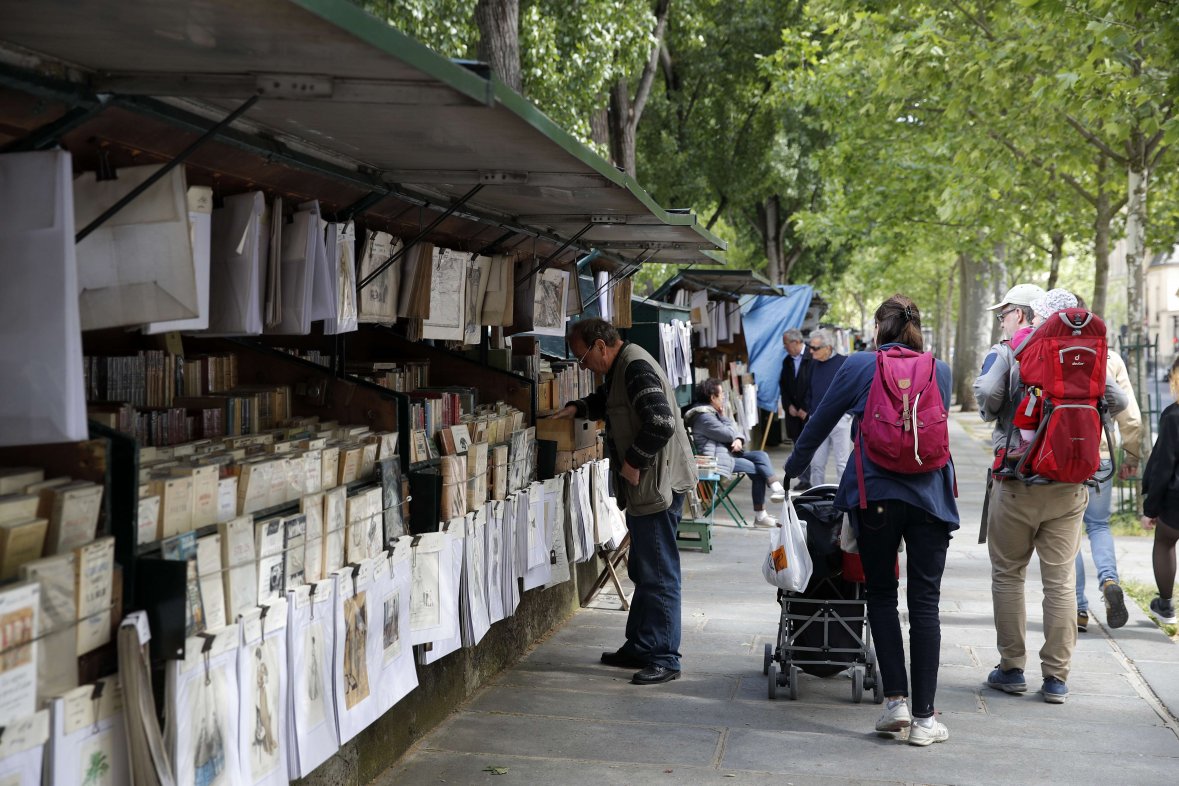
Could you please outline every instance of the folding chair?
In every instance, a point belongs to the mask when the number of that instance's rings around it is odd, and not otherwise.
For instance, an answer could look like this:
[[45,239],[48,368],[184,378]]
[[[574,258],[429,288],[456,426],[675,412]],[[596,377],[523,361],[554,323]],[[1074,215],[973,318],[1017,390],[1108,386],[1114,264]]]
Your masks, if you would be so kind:
[[734,502],[730,498],[731,493],[741,482],[745,477],[745,473],[735,473],[727,478],[719,477],[715,480],[698,480],[697,492],[706,510],[705,516],[711,518],[718,506],[724,509],[739,527],[749,526],[747,521]]

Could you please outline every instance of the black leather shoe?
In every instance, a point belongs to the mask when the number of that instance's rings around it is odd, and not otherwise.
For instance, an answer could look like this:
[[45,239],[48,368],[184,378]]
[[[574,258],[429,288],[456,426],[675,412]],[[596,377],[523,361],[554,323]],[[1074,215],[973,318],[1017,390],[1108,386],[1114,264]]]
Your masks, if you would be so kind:
[[643,685],[665,683],[679,678],[682,673],[678,670],[673,670],[655,665],[651,665],[637,672],[632,678],[632,684]]
[[601,657],[601,662],[607,666],[632,669],[643,669],[649,665],[647,661],[631,654],[620,651],[614,652],[602,652]]

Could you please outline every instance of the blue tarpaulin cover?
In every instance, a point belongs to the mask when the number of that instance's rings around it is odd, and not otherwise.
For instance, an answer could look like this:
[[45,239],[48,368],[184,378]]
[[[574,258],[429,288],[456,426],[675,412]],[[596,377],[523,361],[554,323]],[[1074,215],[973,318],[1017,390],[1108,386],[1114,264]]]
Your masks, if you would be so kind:
[[744,334],[749,356],[749,367],[757,383],[759,409],[776,412],[779,402],[779,379],[786,352],[780,336],[787,330],[800,327],[804,322],[814,291],[811,285],[778,285],[784,296],[755,295],[742,298],[741,305]]

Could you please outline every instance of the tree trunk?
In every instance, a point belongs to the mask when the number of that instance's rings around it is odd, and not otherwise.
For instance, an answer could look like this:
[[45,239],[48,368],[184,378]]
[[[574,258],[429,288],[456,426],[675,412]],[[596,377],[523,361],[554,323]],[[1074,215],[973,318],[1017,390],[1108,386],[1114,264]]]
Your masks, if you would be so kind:
[[590,140],[601,146],[606,150],[610,151],[610,126],[608,100],[607,96],[603,95],[598,98],[598,108],[590,115]]
[[964,252],[959,254],[957,265],[959,306],[956,327],[952,372],[955,383],[955,395],[961,411],[973,411],[976,407],[972,386],[980,370],[985,332],[983,323],[990,315],[985,309],[986,301],[977,294],[985,289],[984,275],[986,264],[975,259],[973,255]]
[[1064,234],[1059,231],[1055,231],[1051,237],[1050,268],[1048,283],[1048,289],[1056,288],[1058,280],[1064,240]]
[[766,277],[773,283],[782,283],[783,265],[783,249],[781,241],[782,233],[780,226],[779,198],[775,195],[763,199],[762,203],[758,205],[759,230],[763,244],[763,249],[767,259]]
[[659,0],[655,13],[655,26],[652,34],[653,42],[637,86],[633,100],[630,94],[628,80],[624,77],[617,80],[611,90],[609,115],[610,147],[612,162],[632,177],[636,177],[636,144],[637,128],[646,105],[658,67],[671,0]]
[[[994,246],[993,257],[990,263],[991,289],[994,303],[1000,303],[1005,294],[1012,284],[1008,279],[1008,274],[1006,264],[1006,245],[1001,243]],[[996,319],[984,319],[984,326],[989,326],[990,344],[997,343],[1001,337],[1001,327]],[[988,313],[985,304],[981,304],[984,315]],[[989,332],[984,328],[984,334]]]
[[501,81],[519,93],[523,91],[519,44],[519,0],[478,0],[475,11],[476,22],[480,33],[480,38],[477,52],[479,59],[488,64]]
[[[1145,242],[1147,215],[1147,198],[1149,174],[1145,136],[1136,128],[1132,133],[1129,145],[1130,153],[1126,230],[1127,300],[1127,340],[1132,344],[1146,344],[1148,334],[1145,310]],[[1146,370],[1139,361],[1146,355],[1138,351],[1125,352],[1128,376],[1136,391],[1146,391]],[[1148,428],[1142,430],[1142,440],[1137,452],[1144,460],[1148,458],[1151,446]]]
[[1095,262],[1093,299],[1089,309],[1104,318],[1106,305],[1109,269],[1110,241],[1111,224],[1113,213],[1109,194],[1105,189],[1104,184],[1100,184],[1095,212],[1094,227],[1095,234],[1094,249]]
[[950,354],[951,335],[955,286],[960,262],[955,259],[955,264],[946,277],[944,282],[939,283],[939,292],[940,294],[944,283],[944,294],[939,295],[938,307],[935,355],[943,359],[948,358]]

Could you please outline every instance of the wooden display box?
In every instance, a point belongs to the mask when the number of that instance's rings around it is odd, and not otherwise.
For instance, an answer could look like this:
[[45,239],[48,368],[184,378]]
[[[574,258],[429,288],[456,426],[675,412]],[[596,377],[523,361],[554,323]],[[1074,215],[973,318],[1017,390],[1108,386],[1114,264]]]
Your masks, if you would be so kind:
[[556,384],[555,380],[549,379],[537,383],[538,405],[538,410],[540,413],[551,412],[556,409],[555,399],[556,395]]
[[598,451],[596,447],[589,447],[574,451],[569,451],[557,450],[554,468],[555,474],[565,473],[578,468],[591,461],[596,460]]
[[593,447],[598,440],[599,422],[594,420],[575,418],[573,419],[538,419],[536,423],[536,439],[541,440],[548,440],[556,442],[558,451],[575,451]]

